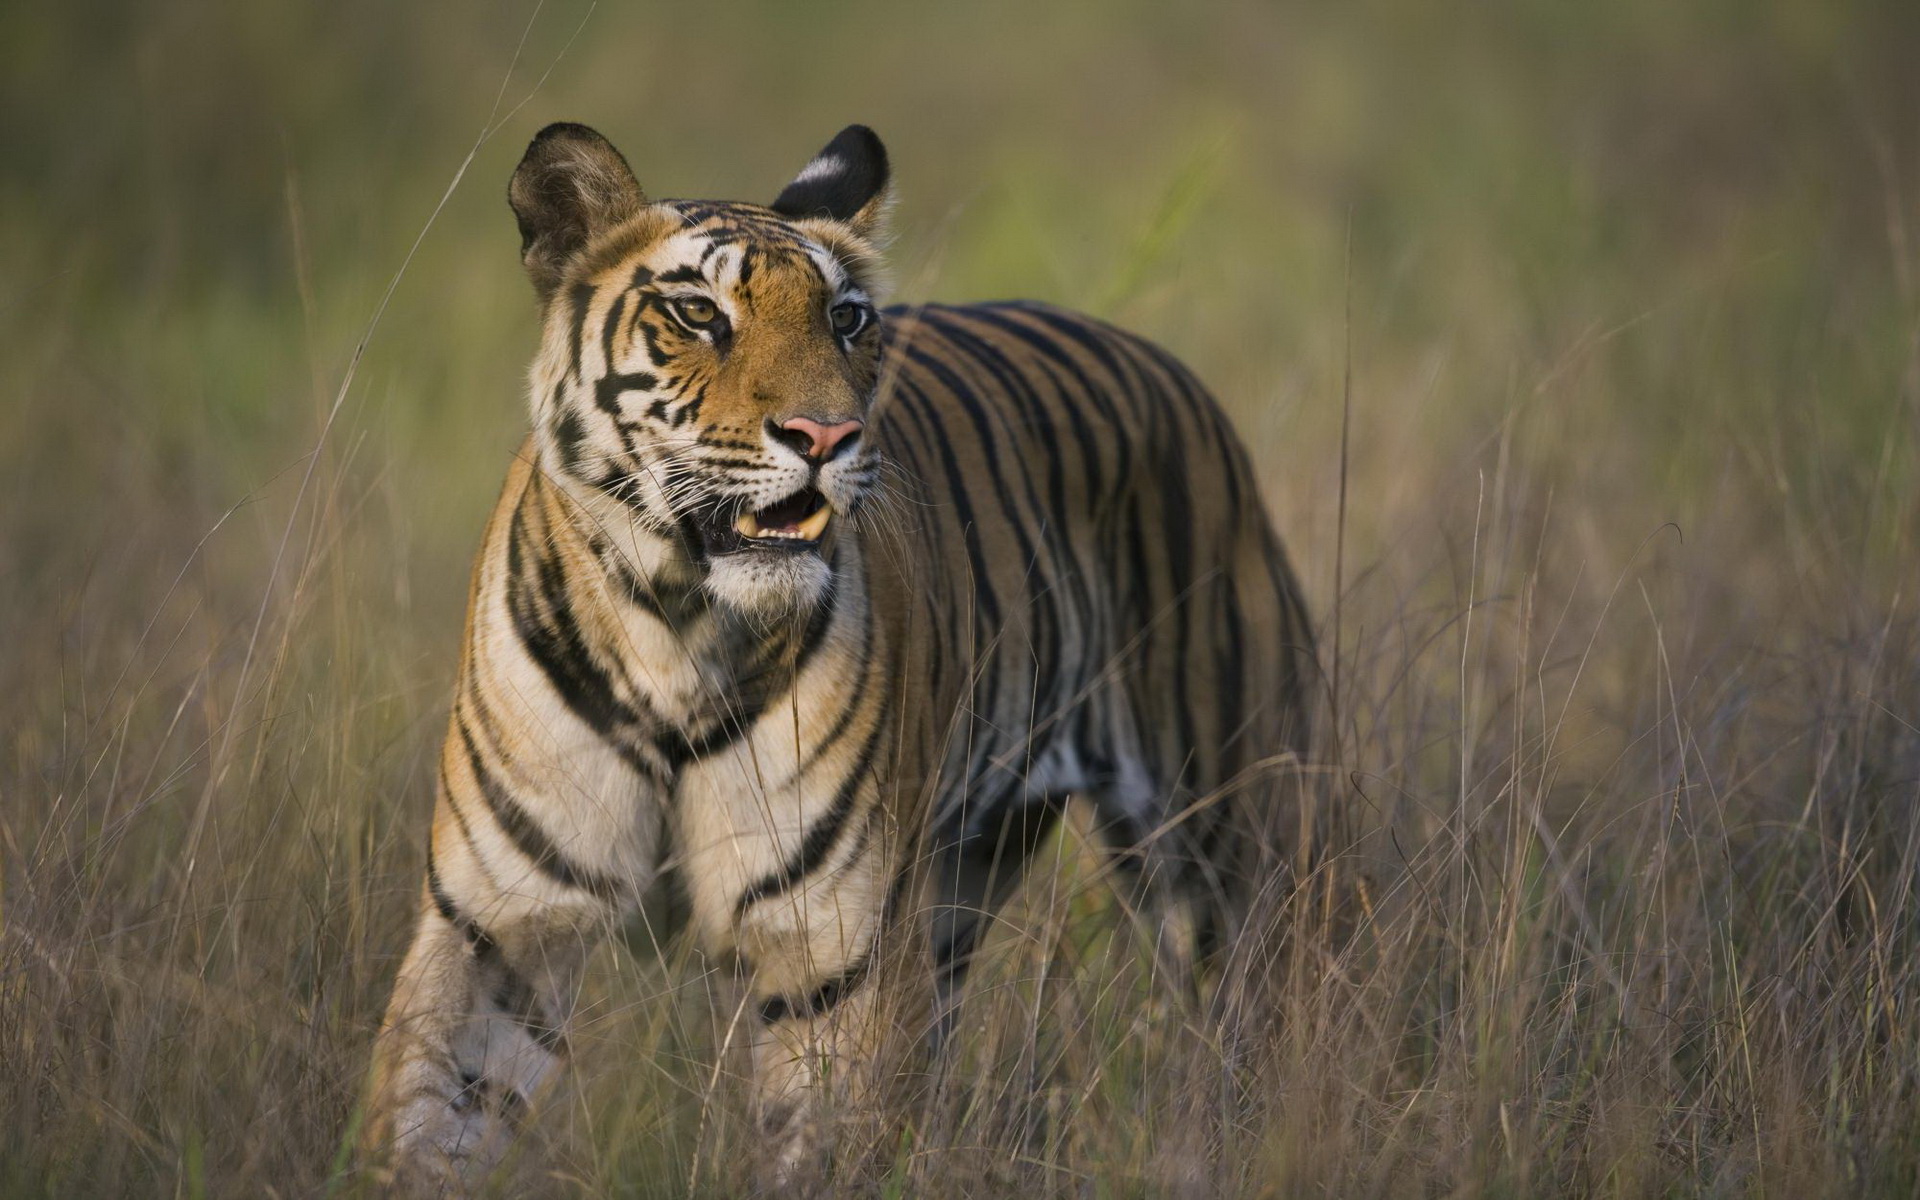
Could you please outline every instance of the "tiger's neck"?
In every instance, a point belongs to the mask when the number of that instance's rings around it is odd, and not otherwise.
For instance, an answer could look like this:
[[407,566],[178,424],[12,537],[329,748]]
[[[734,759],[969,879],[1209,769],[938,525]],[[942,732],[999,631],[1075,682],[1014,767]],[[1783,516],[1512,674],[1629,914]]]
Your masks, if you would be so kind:
[[564,476],[536,469],[521,503],[538,508],[550,553],[574,584],[567,592],[575,624],[592,654],[607,662],[628,664],[632,682],[661,714],[677,725],[735,705],[790,674],[781,664],[802,665],[824,633],[845,586],[860,584],[858,547],[838,542],[833,550],[836,584],[815,604],[784,619],[766,620],[740,614],[715,601],[705,587],[706,569],[678,533],[657,531],[614,496]]

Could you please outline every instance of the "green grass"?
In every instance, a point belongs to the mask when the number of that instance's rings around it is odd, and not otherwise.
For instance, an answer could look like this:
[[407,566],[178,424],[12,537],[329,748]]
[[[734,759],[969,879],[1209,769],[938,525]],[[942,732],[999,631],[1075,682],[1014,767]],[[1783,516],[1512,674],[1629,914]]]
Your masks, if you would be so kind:
[[[1339,675],[1308,815],[1325,864],[1277,902],[1252,1024],[1234,1047],[1162,1004],[1072,837],[994,939],[945,1088],[884,1111],[845,1180],[879,1195],[1909,1195],[1920,1186],[1920,452],[1920,11],[1898,3],[1347,5],[660,6],[344,4],[9,7],[0,24],[0,574],[0,1195],[306,1195],[359,1188],[343,1154],[373,1029],[412,911],[471,552],[523,422],[522,379],[535,328],[503,185],[529,134],[548,119],[583,119],[612,136],[652,194],[765,198],[846,121],[875,125],[895,154],[902,298],[1026,295],[1089,308],[1167,343],[1215,387],[1251,446]],[[681,943],[634,934],[598,959],[580,1032],[582,1077],[550,1101],[530,1166],[560,1195],[736,1195],[752,1142],[725,1037],[728,980]],[[498,120],[372,325],[387,287],[493,111]],[[1341,553],[1341,397],[1351,372],[1351,444]]]

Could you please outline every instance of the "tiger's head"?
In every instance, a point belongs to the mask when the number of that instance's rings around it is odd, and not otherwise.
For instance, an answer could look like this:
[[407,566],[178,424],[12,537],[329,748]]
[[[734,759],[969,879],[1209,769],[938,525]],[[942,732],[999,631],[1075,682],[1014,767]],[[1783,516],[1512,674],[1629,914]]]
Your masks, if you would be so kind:
[[812,607],[831,585],[834,540],[874,487],[880,466],[864,430],[880,371],[879,242],[889,197],[887,153],[875,134],[861,125],[844,129],[766,206],[745,203],[647,199],[624,158],[599,133],[578,124],[554,124],[537,134],[512,178],[508,195],[522,235],[522,257],[544,309],[543,342],[531,372],[531,401],[541,469],[577,496],[618,544],[621,525],[647,535],[657,561],[641,568],[693,571],[718,602],[743,613],[770,618]]

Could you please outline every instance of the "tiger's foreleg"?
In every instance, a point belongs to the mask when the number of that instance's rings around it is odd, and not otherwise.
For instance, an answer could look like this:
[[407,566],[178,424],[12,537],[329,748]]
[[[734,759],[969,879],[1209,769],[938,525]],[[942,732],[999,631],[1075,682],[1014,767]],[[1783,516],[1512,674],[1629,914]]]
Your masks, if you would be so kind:
[[901,915],[903,887],[895,866],[896,857],[876,834],[852,860],[828,868],[787,894],[751,905],[737,916],[737,945],[749,970],[740,1020],[751,1023],[752,1111],[764,1138],[759,1175],[773,1183],[804,1183],[826,1165],[829,1152],[850,1146],[844,1136],[847,1120],[871,1116],[897,1052],[908,1044],[896,1034],[914,1023],[902,1010],[901,963],[917,949]]
[[372,1091],[365,1142],[370,1155],[390,1162],[395,1184],[414,1194],[460,1195],[480,1184],[498,1166],[521,1123],[567,1059],[565,1024],[585,956],[621,912],[617,901],[531,874],[504,888],[483,863],[444,794],[440,799],[417,931],[401,966],[375,1051]]

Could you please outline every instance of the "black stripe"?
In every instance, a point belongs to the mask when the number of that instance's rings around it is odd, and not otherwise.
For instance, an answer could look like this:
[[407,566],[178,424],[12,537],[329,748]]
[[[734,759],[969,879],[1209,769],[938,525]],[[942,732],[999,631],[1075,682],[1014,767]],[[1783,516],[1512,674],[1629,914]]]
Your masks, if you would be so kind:
[[[605,372],[610,376],[615,370],[614,339],[630,300],[636,298],[632,292],[622,291],[610,306],[603,322],[601,337],[602,365]],[[636,309],[642,306],[635,304]]]
[[872,956],[870,951],[844,971],[825,980],[797,1003],[787,996],[776,994],[763,1002],[759,1011],[760,1018],[766,1025],[797,1018],[813,1019],[825,1015],[864,981],[871,968]]
[[460,910],[446,891],[429,847],[427,870],[428,890],[436,911],[466,939],[478,968],[496,973],[497,979],[490,997],[499,1011],[517,1024],[539,1045],[551,1052],[564,1054],[565,1050],[558,1027],[545,1013],[530,985],[506,961],[496,941],[472,918]]
[[[1237,730],[1248,717],[1248,697],[1245,691],[1245,652],[1250,643],[1235,577],[1231,575],[1218,582],[1221,616],[1215,632],[1216,704],[1222,731]],[[1248,757],[1274,752],[1279,748],[1255,745]],[[1241,736],[1236,733],[1228,736],[1235,738]]]
[[705,467],[746,471],[765,469],[766,463],[758,458],[742,458],[723,454],[714,453],[701,456],[701,465]]
[[566,1050],[559,1027],[545,1012],[531,986],[501,958],[495,959],[502,976],[491,997],[497,1009],[514,1022],[533,1040],[544,1049],[556,1054],[565,1054]]
[[438,761],[437,776],[439,789],[454,820],[456,830],[490,884],[496,883],[484,868],[484,861],[463,808],[450,784],[443,752]]
[[[1004,354],[1000,347],[960,323],[941,323],[942,330],[963,350],[987,364],[1004,388],[1011,380],[1010,394],[1024,403],[1023,413],[1032,423],[1047,474],[1048,509],[1053,527],[1064,528],[1068,522],[1064,475],[1054,421],[1032,378]],[[967,316],[974,315],[968,310],[959,310]]]
[[[889,411],[908,421],[910,428],[897,423],[888,427],[895,434],[889,438],[886,453],[919,484],[924,506],[932,509],[934,491],[930,484],[928,415],[919,406],[926,399],[910,387],[896,386],[896,402]],[[946,586],[941,588],[947,561],[938,555],[925,561],[930,583],[921,591],[920,604],[926,616],[926,626],[921,635],[927,648],[930,691],[936,695],[944,694],[947,686],[949,649],[940,634],[958,637],[963,633],[938,599],[943,595],[957,595],[955,581],[945,580]],[[981,614],[977,604],[969,608],[976,642]],[[962,521],[963,534],[968,526]]]
[[537,579],[531,585],[527,579],[528,551],[525,519],[531,493],[515,512],[508,545],[508,601],[517,636],[568,708],[613,747],[630,754],[633,733],[642,725],[638,713],[616,695],[613,679],[588,650],[572,610],[564,568],[557,555],[541,552],[531,566]]
[[595,292],[594,284],[582,282],[574,285],[569,294],[571,309],[569,331],[569,369],[577,378],[582,372],[581,356],[583,343],[584,324]]
[[[1054,422],[1032,376],[1007,357],[1001,348],[961,322],[973,309],[945,310],[937,327],[962,351],[988,367],[1006,398],[1014,400],[1037,436],[1037,447],[1047,475],[1047,500],[1044,509],[1029,470],[1022,471],[1030,504],[1037,510],[1028,519],[1039,519],[1038,537],[1052,568],[1040,581],[1034,578],[1037,560],[1030,560],[1027,568],[1030,602],[1037,611],[1034,633],[1035,676],[1045,682],[1045,691],[1032,690],[1030,704],[1035,712],[1057,713],[1067,706],[1080,684],[1077,674],[1067,670],[1065,661],[1075,644],[1088,641],[1088,625],[1094,618],[1094,604],[1066,537],[1073,524],[1068,513],[1063,465]],[[1063,599],[1054,595],[1064,584],[1067,594]],[[1024,454],[1015,461],[1024,468],[1028,461]],[[1025,444],[1035,446],[1036,438],[1028,437]]]
[[[1201,598],[1195,594],[1195,531],[1199,528],[1192,519],[1193,505],[1185,444],[1164,388],[1155,388],[1141,399],[1152,415],[1149,450],[1157,459],[1158,493],[1163,529],[1159,536],[1174,597],[1173,640],[1178,668],[1174,673],[1174,711],[1182,745],[1191,756],[1201,754],[1215,743],[1199,739],[1191,690],[1196,665],[1205,660],[1192,650],[1196,610]],[[1141,383],[1150,384],[1142,370]],[[1122,347],[1121,356],[1131,359]]]
[[[1127,383],[1107,349],[1090,336],[1086,324],[1071,315],[1039,305],[999,304],[978,308],[980,315],[1022,338],[1069,374],[1080,390],[1065,405],[1077,417],[1082,407],[1091,406],[1101,425],[1110,435],[1101,440],[1114,456],[1112,486],[1089,487],[1089,508],[1094,527],[1086,548],[1097,556],[1091,567],[1098,577],[1120,571],[1119,532],[1115,527],[1125,518],[1118,501],[1137,486],[1135,460],[1138,419],[1122,413],[1114,393],[1126,391]],[[1111,383],[1100,382],[1067,350],[1068,343],[1103,368]],[[1104,479],[1105,468],[1096,451],[1083,446],[1091,480]],[[1106,601],[1125,601],[1129,596],[1112,597],[1110,589]],[[1088,620],[1098,620],[1102,612],[1089,611]]]
[[476,956],[482,958],[494,955],[497,951],[497,944],[478,923],[461,911],[445,890],[430,847],[428,849],[427,880],[430,896],[437,912],[464,937]]
[[[1142,398],[1130,371],[1123,370],[1113,342],[1124,335],[1112,327],[1098,323],[1090,318],[1034,302],[1012,302],[1008,307],[1030,315],[1083,349],[1103,367],[1119,387],[1120,393],[1132,401]],[[1137,418],[1143,414],[1137,412],[1131,415]],[[1123,443],[1128,439],[1117,439]]]
[[1234,464],[1234,448],[1238,446],[1231,425],[1217,401],[1191,370],[1160,346],[1148,340],[1127,335],[1125,341],[1131,352],[1156,366],[1172,385],[1169,395],[1185,402],[1196,428],[1206,433],[1215,459],[1231,468]]
[[645,313],[650,310],[657,313],[663,311],[659,297],[649,293],[641,293],[633,327],[640,337],[648,360],[655,368],[664,368],[674,357],[670,349],[662,344],[661,333],[670,326],[677,332],[680,326],[669,317],[663,318],[659,324],[649,322],[643,319]]
[[736,900],[734,911],[736,918],[761,901],[779,896],[791,890],[822,864],[836,845],[852,812],[860,785],[865,782],[885,723],[878,722],[842,783],[827,811],[805,831],[799,846],[780,866],[749,885]]
[[[810,769],[844,737],[861,711],[874,672],[869,665],[860,671],[852,693],[834,724],[812,747],[796,773],[803,774]],[[865,640],[856,655],[857,661],[866,664],[872,662],[872,637],[870,627]]]
[[553,415],[549,423],[549,429],[557,450],[561,469],[569,473],[577,472],[586,436],[585,426],[579,415],[566,401],[564,383],[556,386],[552,402]]
[[515,848],[547,877],[563,885],[590,892],[603,899],[614,900],[622,890],[612,878],[573,863],[554,844],[541,826],[512,796],[485,764],[464,718],[456,712],[454,724],[461,738],[468,766],[490,811]]
[[[826,590],[812,612],[789,670],[768,682],[783,658],[789,639],[762,639],[758,644],[762,660],[745,668],[735,676],[735,694],[740,697],[739,705],[720,715],[710,727],[696,735],[683,728],[670,729],[655,738],[656,749],[666,761],[669,771],[676,773],[688,765],[715,755],[738,742],[771,706],[791,690],[819,648],[836,609],[838,590],[834,579],[829,579]],[[759,682],[759,687],[737,685]]]
[[1062,400],[1060,407],[1066,416],[1080,450],[1085,469],[1085,497],[1090,506],[1097,506],[1104,493],[1102,465],[1097,441],[1077,397],[1070,395],[1063,381],[1051,374],[1055,367],[1066,372],[1067,378],[1087,394],[1096,392],[1095,386],[1078,364],[1054,342],[1019,320],[1013,319],[997,306],[982,305],[966,309],[967,315],[1021,341],[1045,361],[1041,364]]
[[977,913],[960,916],[949,936],[939,939],[933,950],[936,980],[943,984],[954,985],[966,974],[980,935],[986,923]]
[[[978,391],[950,365],[915,344],[906,348],[907,359],[934,377],[968,418],[974,429],[980,451],[992,480],[991,496],[999,499],[1006,523],[1020,546],[1022,564],[1032,564],[1035,556],[1022,511],[1014,502],[1014,495],[1002,471],[1003,456],[992,428],[993,423]],[[1031,494],[1030,481],[1022,481],[1028,483],[1030,507],[1039,507]],[[929,327],[944,335],[942,328],[929,321]],[[976,563],[984,569],[990,565],[976,557]]]
[[525,1098],[512,1086],[499,1081],[477,1076],[462,1069],[460,1073],[462,1088],[452,1101],[457,1112],[475,1103],[499,1115],[518,1126],[518,1116],[525,1104]]
[[1084,376],[1086,395],[1100,411],[1100,415],[1117,434],[1109,440],[1118,457],[1115,472],[1116,488],[1123,488],[1131,477],[1135,438],[1127,433],[1136,423],[1131,417],[1123,416],[1114,400],[1114,392],[1127,390],[1128,382],[1107,346],[1093,336],[1081,319],[1043,305],[1021,303],[995,307],[1007,311],[1018,312],[1032,319],[1054,334],[1071,342],[1102,367],[1114,382],[1114,388],[1098,386]]
[[657,385],[657,377],[649,372],[610,373],[598,379],[595,384],[595,399],[597,407],[611,414],[618,414],[620,410],[619,399],[628,391],[652,391]]
[[710,596],[698,581],[685,583],[659,578],[643,579],[634,572],[618,550],[609,547],[598,557],[619,586],[618,594],[634,606],[678,632],[682,631],[711,610]]
[[[1094,354],[1113,375],[1136,408],[1136,426],[1142,426],[1153,486],[1169,519],[1183,515],[1191,508],[1184,462],[1167,421],[1170,414],[1164,390],[1149,378],[1143,365],[1128,352],[1132,338],[1108,327],[1036,307],[1029,310]],[[1185,593],[1191,581],[1192,546],[1186,534],[1191,525],[1178,525],[1172,535],[1155,538],[1165,551],[1169,602],[1172,606],[1174,661],[1172,671],[1174,729],[1163,731],[1175,737],[1173,748],[1162,746],[1158,774],[1170,785],[1189,775],[1192,754],[1198,745],[1191,699],[1188,645],[1192,628],[1191,597]],[[1140,507],[1142,491],[1132,490],[1126,512],[1127,543],[1141,597],[1149,596],[1149,558],[1142,538],[1145,530]],[[1178,761],[1177,777],[1165,770]]]
[[[968,495],[969,485],[954,454],[951,439],[947,436],[944,422],[926,392],[902,378],[897,383],[903,397],[910,397],[919,405],[920,415],[932,426],[927,440],[942,462],[948,482],[946,496],[952,503],[971,561],[982,565],[986,561],[980,542],[979,531]],[[973,573],[977,601],[980,611],[976,620],[984,620],[987,626],[997,628],[1000,623],[1000,606],[985,572],[976,569]]]

